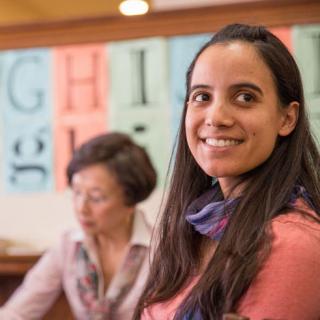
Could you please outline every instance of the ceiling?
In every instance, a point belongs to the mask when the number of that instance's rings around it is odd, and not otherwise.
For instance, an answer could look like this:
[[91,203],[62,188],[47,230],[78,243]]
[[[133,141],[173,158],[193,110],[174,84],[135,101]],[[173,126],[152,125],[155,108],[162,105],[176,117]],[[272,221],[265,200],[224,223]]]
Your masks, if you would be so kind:
[[[46,21],[77,19],[85,17],[104,16],[109,16],[120,15],[118,7],[121,0],[0,0],[0,25],[11,25],[28,23]],[[258,1],[256,0],[146,0],[150,5],[152,11],[170,10],[189,7],[202,6],[240,2]]]
[[91,16],[112,15],[119,15],[118,6],[121,0],[0,0],[0,25],[27,23],[38,21],[57,20],[73,19]]

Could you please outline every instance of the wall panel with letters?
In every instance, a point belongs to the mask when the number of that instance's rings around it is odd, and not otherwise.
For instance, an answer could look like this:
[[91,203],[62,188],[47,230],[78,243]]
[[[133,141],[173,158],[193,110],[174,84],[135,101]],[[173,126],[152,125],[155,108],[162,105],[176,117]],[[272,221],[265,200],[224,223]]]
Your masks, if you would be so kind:
[[[1,123],[0,155],[2,162],[0,173],[0,192],[52,192],[64,190],[67,185],[65,174],[66,167],[75,147],[96,134],[112,130],[122,131],[128,133],[149,152],[159,174],[159,186],[163,186],[174,141],[178,130],[185,97],[186,82],[185,77],[187,69],[198,49],[210,38],[211,34],[196,34],[191,36],[157,37],[126,41],[22,50],[8,50],[0,53],[0,81]],[[306,93],[306,99],[315,134],[320,138],[320,24],[271,29],[296,57],[301,70]]]

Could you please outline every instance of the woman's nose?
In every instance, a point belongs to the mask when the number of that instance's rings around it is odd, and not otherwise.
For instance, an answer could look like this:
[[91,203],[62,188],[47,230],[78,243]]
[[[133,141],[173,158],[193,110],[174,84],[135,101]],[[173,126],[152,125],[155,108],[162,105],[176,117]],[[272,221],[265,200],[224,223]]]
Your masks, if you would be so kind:
[[75,204],[75,207],[77,211],[82,213],[83,214],[87,213],[89,210],[88,199],[85,197],[78,197],[78,198],[74,200]]
[[205,120],[205,124],[209,126],[220,127],[229,127],[233,125],[234,121],[233,117],[230,111],[230,107],[227,102],[226,102],[222,100],[218,101],[217,99],[217,101],[213,101],[208,107],[206,110]]

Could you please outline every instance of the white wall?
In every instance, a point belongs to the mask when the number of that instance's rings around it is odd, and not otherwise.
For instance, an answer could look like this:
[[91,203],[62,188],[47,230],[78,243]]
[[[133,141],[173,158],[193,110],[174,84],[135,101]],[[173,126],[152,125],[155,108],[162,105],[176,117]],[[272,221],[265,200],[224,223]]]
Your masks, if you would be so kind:
[[[59,194],[36,194],[6,195],[0,197],[0,239],[5,238],[15,243],[14,252],[25,253],[23,252],[41,251],[49,247],[56,242],[60,234],[68,228],[77,227],[77,223],[73,213],[71,198],[71,194],[69,190]],[[162,191],[158,189],[144,202],[140,206],[145,212],[149,221],[154,224],[157,215],[162,194]]]

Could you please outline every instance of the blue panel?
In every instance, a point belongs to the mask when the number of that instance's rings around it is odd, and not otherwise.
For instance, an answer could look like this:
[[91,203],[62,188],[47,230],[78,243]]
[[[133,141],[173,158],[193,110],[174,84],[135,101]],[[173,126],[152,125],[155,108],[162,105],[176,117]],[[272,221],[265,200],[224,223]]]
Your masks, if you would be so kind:
[[45,191],[52,190],[52,150],[51,146],[52,142],[52,134],[50,128],[50,124],[43,121],[37,121],[31,126],[14,126],[12,127],[6,126],[6,131],[5,148],[6,152],[5,157],[5,178],[7,191],[12,192],[39,191]]
[[5,52],[2,56],[1,84],[3,89],[0,93],[0,98],[1,104],[4,110],[4,123],[3,127],[4,131],[4,174],[6,190],[10,192],[39,191],[45,191],[52,190],[53,186],[53,162],[52,151],[53,147],[52,130],[52,100],[50,92],[52,91],[50,80],[50,53],[48,49],[32,49],[28,50],[18,50]]
[[173,138],[175,138],[178,130],[186,91],[186,73],[188,68],[199,49],[210,39],[212,35],[206,34],[199,35],[171,37],[169,41],[170,59],[170,92],[172,112],[173,130]]

